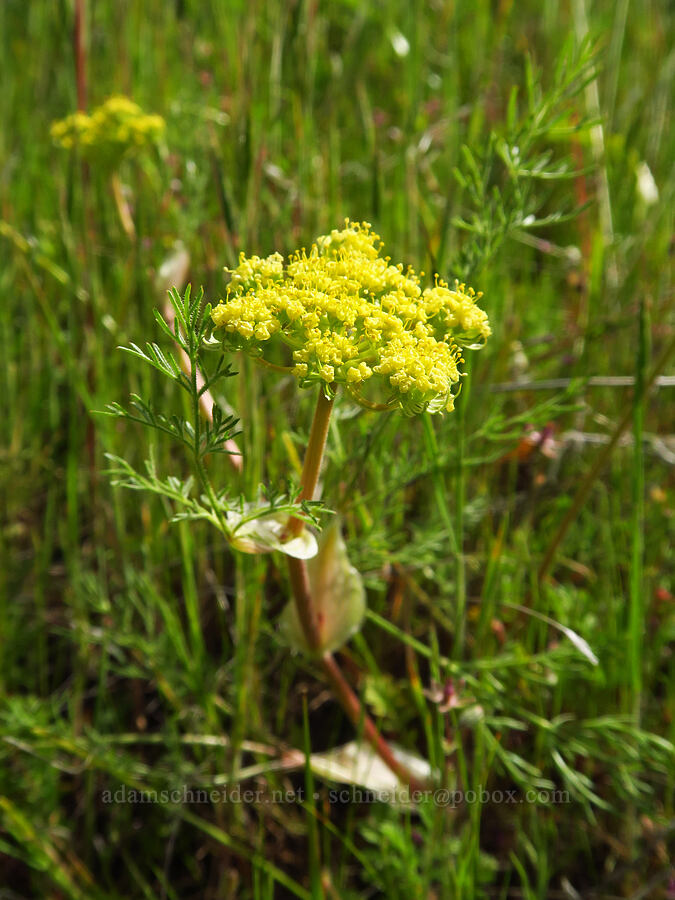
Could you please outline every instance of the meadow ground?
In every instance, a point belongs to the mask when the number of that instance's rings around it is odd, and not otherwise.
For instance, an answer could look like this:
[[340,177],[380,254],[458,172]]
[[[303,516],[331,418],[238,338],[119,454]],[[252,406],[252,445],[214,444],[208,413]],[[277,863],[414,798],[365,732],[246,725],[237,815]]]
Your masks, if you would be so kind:
[[[673,898],[675,688],[673,682],[673,292],[671,275],[675,144],[670,118],[675,62],[673,9],[666,0],[477,2],[161,0],[4,0],[0,5],[0,455],[0,897],[79,898]],[[112,486],[106,452],[140,469],[150,456],[160,476],[188,477],[190,462],[167,437],[96,412],[137,392],[167,414],[188,415],[177,386],[116,348],[131,342],[169,344],[152,315],[174,280],[203,286],[208,302],[218,302],[240,254],[288,253],[345,222],[371,221],[393,259],[481,289],[493,332],[484,350],[467,355],[468,374],[453,413],[407,417],[397,411],[371,412],[338,398],[328,437],[322,499],[339,514],[350,560],[366,584],[368,611],[363,627],[337,655],[346,677],[388,740],[429,763],[440,790],[412,807],[378,799],[368,774],[352,785],[321,773],[318,755],[358,737],[315,661],[284,646],[276,623],[290,593],[283,556],[237,554],[206,521],[168,521],[175,509],[165,498]],[[239,419],[242,473],[214,453],[204,460],[213,483],[233,498],[297,482],[316,397],[294,381],[232,353],[235,375],[213,389]],[[112,95],[126,95],[166,127],[144,152],[91,154],[58,146],[50,127],[79,107],[92,110]]]

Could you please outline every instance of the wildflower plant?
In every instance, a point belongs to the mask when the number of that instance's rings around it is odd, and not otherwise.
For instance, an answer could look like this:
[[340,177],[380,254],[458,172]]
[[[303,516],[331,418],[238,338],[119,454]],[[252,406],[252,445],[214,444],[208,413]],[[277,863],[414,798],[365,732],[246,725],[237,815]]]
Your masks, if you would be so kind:
[[[190,448],[197,474],[197,481],[159,478],[151,461],[142,475],[120,458],[112,458],[116,483],[161,494],[177,504],[176,518],[202,518],[215,525],[234,549],[252,553],[285,552],[291,598],[279,621],[280,636],[296,650],[308,654],[321,669],[352,723],[398,776],[412,786],[421,784],[384,740],[343,675],[333,654],[359,627],[365,612],[365,594],[360,574],[349,561],[336,521],[316,540],[313,533],[327,509],[318,502],[317,489],[333,406],[341,395],[369,410],[399,410],[407,416],[451,411],[462,380],[463,353],[485,345],[491,330],[479,294],[465,284],[427,277],[386,257],[380,238],[367,223],[346,221],[343,228],[334,230],[284,259],[278,252],[266,257],[240,255],[223,298],[212,308],[198,296],[170,294],[176,325],[158,315],[158,322],[189,360],[188,374],[155,344],[126,348],[189,392],[192,420],[163,419],[137,397],[128,411],[115,404],[107,410],[166,432]],[[553,106],[538,94],[531,72],[522,115],[514,92],[505,134],[493,133],[482,152],[465,149],[457,180],[463,195],[460,218],[447,219],[466,236],[452,263],[464,282],[479,273],[507,238],[525,240],[526,230],[563,220],[563,213],[543,214],[547,198],[535,186],[574,177],[575,166],[565,159],[553,166],[550,151],[538,151],[542,141],[556,130],[567,136],[581,134],[589,123],[576,117],[571,101],[593,77],[591,51],[567,54],[555,76],[560,85]],[[295,377],[300,388],[316,390],[317,398],[298,487],[279,491],[261,487],[258,497],[235,497],[212,486],[205,461],[214,448],[229,453],[237,422],[227,421],[214,403],[212,425],[199,423],[200,400],[215,380],[233,375],[225,359],[232,353],[244,353],[270,369]],[[443,241],[433,267],[446,269]],[[205,363],[218,353],[216,368]]]
[[[324,533],[319,546],[309,526],[318,526],[320,513],[326,511],[315,497],[332,408],[339,389],[367,408],[400,409],[408,415],[451,410],[461,376],[462,350],[483,345],[490,333],[487,315],[477,304],[480,295],[458,283],[452,289],[438,277],[425,289],[412,269],[393,264],[382,253],[382,243],[369,224],[345,222],[345,227],[318,238],[309,251],[297,250],[285,264],[281,255],[240,257],[224,299],[213,308],[188,288],[182,298],[174,288],[169,297],[174,316],[172,325],[156,310],[159,328],[176,343],[186,367],[155,343],[123,348],[176,383],[190,397],[191,418],[166,417],[135,394],[128,409],[113,403],[106,412],[140,423],[170,436],[190,451],[196,476],[183,482],[173,476],[162,480],[151,460],[142,474],[120,457],[110,457],[115,483],[165,496],[175,505],[174,519],[204,519],[216,527],[234,549],[255,554],[282,551],[287,557],[292,598],[280,620],[281,637],[294,648],[317,657],[348,714],[391,768],[408,783],[415,780],[387,746],[344,678],[332,654],[360,627],[365,611],[365,592],[359,572],[350,564],[337,521]],[[213,453],[230,453],[237,423],[214,403],[210,419],[200,420],[200,401],[218,382],[235,374],[225,358],[241,350],[262,363],[295,375],[301,387],[319,389],[299,489],[280,492],[261,487],[258,498],[234,497],[214,488],[204,460]],[[272,360],[280,351],[288,356],[283,366]],[[206,356],[217,354],[216,365],[206,366]]]
[[155,145],[163,138],[166,128],[165,120],[159,115],[145,113],[140,106],[125,96],[113,95],[89,114],[79,111],[53,123],[50,132],[55,143],[65,149],[78,149],[88,160],[100,163],[111,169],[116,167],[124,156],[132,156]]
[[119,175],[120,166],[125,159],[138,158],[162,143],[166,130],[165,120],[159,115],[145,113],[140,106],[129,98],[121,95],[113,95],[89,114],[82,111],[77,111],[52,124],[50,132],[53,141],[63,149],[80,153],[82,159],[92,166],[100,169],[109,180],[121,224],[129,239],[135,238],[136,232],[132,214]]

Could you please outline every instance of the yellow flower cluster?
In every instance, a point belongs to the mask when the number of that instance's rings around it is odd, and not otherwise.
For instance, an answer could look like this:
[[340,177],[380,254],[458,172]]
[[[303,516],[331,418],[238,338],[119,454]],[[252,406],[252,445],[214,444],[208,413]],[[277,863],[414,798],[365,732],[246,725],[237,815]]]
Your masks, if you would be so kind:
[[112,96],[89,115],[82,112],[76,112],[52,124],[50,132],[53,140],[66,149],[78,146],[87,157],[101,160],[113,166],[125,155],[154,144],[164,135],[165,121],[161,116],[145,114],[139,105],[124,96]]
[[304,387],[313,383],[344,384],[357,401],[370,405],[361,392],[367,383],[381,382],[387,405],[400,407],[408,414],[453,408],[453,392],[460,379],[461,348],[481,346],[491,333],[486,315],[476,304],[481,295],[457,282],[452,289],[438,277],[432,287],[423,290],[414,270],[392,265],[389,258],[381,255],[382,243],[368,223],[346,223],[344,229],[319,237],[308,253],[302,249],[291,256],[286,266],[278,253],[263,259],[241,255],[239,265],[232,272],[227,295],[211,312],[216,327],[224,330],[223,342],[229,349],[241,349],[260,358],[274,336],[291,348],[294,364],[292,371]]

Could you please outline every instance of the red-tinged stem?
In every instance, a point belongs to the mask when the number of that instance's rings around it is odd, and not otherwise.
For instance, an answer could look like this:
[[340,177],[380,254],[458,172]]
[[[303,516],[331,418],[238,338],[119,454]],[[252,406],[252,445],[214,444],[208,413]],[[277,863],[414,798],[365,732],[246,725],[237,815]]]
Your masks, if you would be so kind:
[[[425,790],[428,786],[413,775],[395,756],[390,746],[365,711],[363,705],[346,680],[335,658],[329,653],[322,654],[321,622],[311,592],[306,561],[289,557],[288,562],[290,581],[297,614],[309,649],[315,654],[320,654],[320,662],[337,698],[355,727],[360,730],[378,755],[397,777],[414,791]],[[319,395],[311,428],[303,469],[300,500],[313,500],[321,465],[334,398],[327,399],[322,390]],[[299,535],[304,525],[301,519],[291,518],[287,531],[292,534]]]
[[322,667],[330,682],[335,695],[357,730],[361,730],[366,739],[383,761],[397,777],[413,791],[424,791],[429,789],[430,784],[419,779],[411,773],[407,767],[396,758],[390,746],[380,733],[370,717],[365,712],[361,702],[346,680],[335,658],[330,654],[325,654],[321,660]]
[[77,102],[78,110],[85,111],[87,103],[87,83],[85,37],[85,0],[75,0],[74,23],[74,32],[73,36],[75,55]]
[[322,639],[319,618],[311,595],[307,567],[304,561],[288,556],[288,568],[292,592],[298,617],[308,646],[313,653],[319,652]]

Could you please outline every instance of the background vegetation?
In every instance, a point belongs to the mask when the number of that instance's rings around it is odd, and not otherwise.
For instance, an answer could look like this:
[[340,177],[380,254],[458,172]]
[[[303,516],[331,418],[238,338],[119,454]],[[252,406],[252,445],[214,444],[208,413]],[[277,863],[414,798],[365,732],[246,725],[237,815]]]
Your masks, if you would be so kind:
[[[87,104],[121,92],[167,120],[166,140],[155,153],[122,163],[119,175],[137,234],[125,233],[106,174],[52,144],[49,125],[78,107],[73,3],[4,1],[0,6],[0,384],[0,558],[0,895],[9,898],[420,897],[672,897],[673,779],[673,421],[668,409],[673,299],[670,271],[675,144],[669,118],[675,59],[672,7],[666,0],[474,3],[133,0],[83,3]],[[392,741],[428,760],[451,789],[568,791],[567,802],[464,803],[451,810],[429,802],[414,810],[377,802],[330,802],[332,783],[289,765],[292,750],[323,752],[355,736],[313,665],[282,647],[274,623],[288,596],[284,568],[277,559],[235,556],[206,525],[167,524],[168,507],[155,498],[110,487],[103,452],[122,454],[138,466],[152,453],[162,473],[185,475],[188,463],[166,443],[93,412],[136,391],[180,412],[177,394],[115,347],[159,337],[152,310],[164,298],[159,269],[180,240],[192,259],[188,279],[217,301],[238,253],[285,252],[340,224],[345,216],[371,221],[394,258],[451,278],[458,274],[482,291],[495,335],[475,356],[455,414],[413,420],[337,407],[323,497],[342,517],[351,560],[367,580],[369,620],[341,657],[349,678]],[[238,377],[224,382],[225,398],[240,418],[246,467],[239,477],[219,455],[209,460],[213,480],[236,493],[296,477],[315,398],[237,358]],[[251,803],[105,803],[104,791],[185,787],[254,788],[260,795]],[[570,627],[592,647],[597,666],[558,627]],[[280,789],[297,791],[296,802],[268,802]]]

